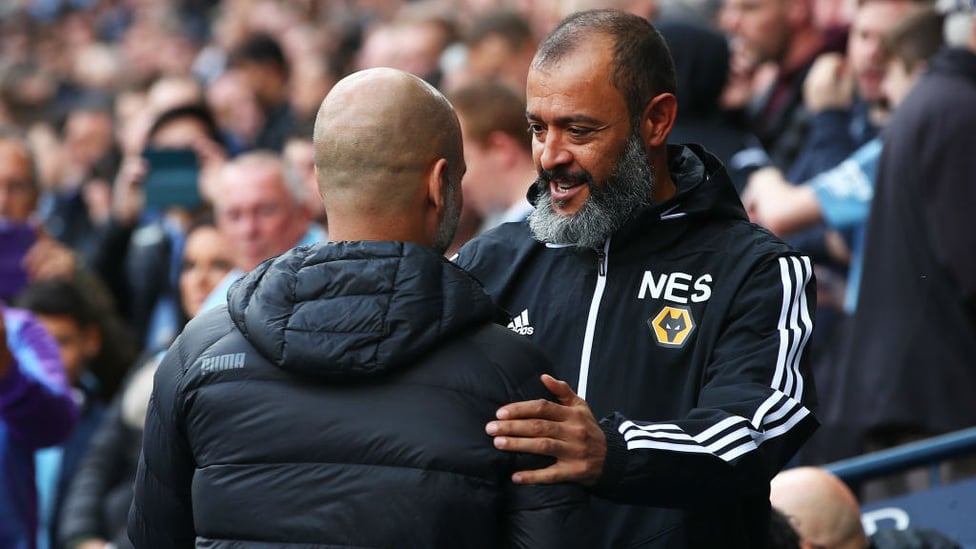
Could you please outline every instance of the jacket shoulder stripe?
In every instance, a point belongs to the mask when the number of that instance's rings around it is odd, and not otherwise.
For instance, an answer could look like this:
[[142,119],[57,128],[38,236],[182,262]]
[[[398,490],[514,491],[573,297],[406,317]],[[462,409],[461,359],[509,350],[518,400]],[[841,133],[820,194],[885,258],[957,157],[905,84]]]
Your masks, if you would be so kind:
[[802,400],[803,380],[799,370],[799,363],[802,351],[809,339],[812,329],[805,289],[812,276],[812,266],[808,257],[780,257],[779,263],[783,294],[780,316],[777,325],[780,335],[780,346],[778,351],[775,372],[771,387],[780,391],[797,400]]

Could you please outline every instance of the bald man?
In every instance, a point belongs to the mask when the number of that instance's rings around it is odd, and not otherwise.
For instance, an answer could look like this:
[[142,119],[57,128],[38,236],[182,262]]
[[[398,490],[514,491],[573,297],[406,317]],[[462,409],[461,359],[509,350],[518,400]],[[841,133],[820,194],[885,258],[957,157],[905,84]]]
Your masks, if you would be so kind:
[[860,507],[855,495],[842,480],[827,470],[816,467],[799,467],[783,471],[772,479],[770,487],[770,501],[772,506],[788,517],[792,525],[801,539],[800,549],[896,549],[917,548],[940,549],[959,549],[959,544],[937,531],[931,529],[911,527],[899,530],[890,528],[881,529],[868,536],[862,525]]
[[771,481],[770,500],[773,506],[789,517],[801,540],[801,548],[829,547],[839,549],[865,549],[869,543],[860,521],[860,507],[854,495],[844,482],[827,470],[814,467],[798,467],[781,472]]
[[330,224],[332,242],[294,249],[256,268],[230,289],[228,306],[196,316],[166,355],[156,375],[128,530],[136,547],[250,547],[295,544],[337,547],[587,547],[582,513],[587,497],[576,485],[516,486],[510,480],[513,471],[541,465],[548,459],[497,452],[482,425],[502,403],[546,397],[540,377],[547,359],[529,343],[493,321],[497,309],[475,280],[441,256],[453,236],[461,206],[460,181],[465,170],[459,124],[447,99],[421,79],[393,69],[370,69],[341,80],[321,104],[314,131],[316,174]]

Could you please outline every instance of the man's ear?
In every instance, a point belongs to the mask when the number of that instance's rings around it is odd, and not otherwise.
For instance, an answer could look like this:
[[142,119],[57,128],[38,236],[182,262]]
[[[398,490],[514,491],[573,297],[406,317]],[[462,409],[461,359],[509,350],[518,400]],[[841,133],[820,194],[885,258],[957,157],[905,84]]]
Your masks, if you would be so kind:
[[672,93],[663,93],[654,97],[645,108],[641,118],[641,132],[645,145],[649,147],[661,147],[667,143],[667,138],[673,127],[677,112],[677,99]]
[[446,158],[438,158],[433,164],[426,174],[426,207],[422,213],[422,221],[427,245],[432,245],[435,241],[443,218],[446,211],[448,198],[447,194],[448,190],[446,185],[448,164]]

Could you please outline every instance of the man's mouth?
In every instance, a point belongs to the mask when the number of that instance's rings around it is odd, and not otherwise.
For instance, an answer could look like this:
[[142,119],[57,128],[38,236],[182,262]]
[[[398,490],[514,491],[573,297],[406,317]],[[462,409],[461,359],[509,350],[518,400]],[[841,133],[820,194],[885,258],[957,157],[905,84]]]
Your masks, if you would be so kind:
[[553,202],[558,204],[567,202],[577,195],[583,189],[587,188],[583,181],[565,180],[555,180],[550,182],[550,192]]
[[550,183],[551,187],[564,192],[582,184],[582,182],[578,181],[557,180]]

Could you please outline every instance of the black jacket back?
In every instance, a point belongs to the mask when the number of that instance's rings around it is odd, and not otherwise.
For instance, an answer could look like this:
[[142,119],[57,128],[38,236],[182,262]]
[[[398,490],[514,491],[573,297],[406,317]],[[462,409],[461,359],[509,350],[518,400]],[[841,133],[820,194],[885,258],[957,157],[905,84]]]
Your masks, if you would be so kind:
[[491,322],[497,310],[473,278],[425,247],[393,242],[362,242],[300,247],[261,265],[232,288],[227,309],[215,310],[192,321],[161,363],[147,419],[144,449],[130,521],[130,536],[138,547],[202,546],[213,547],[270,544],[333,547],[559,547],[583,542],[575,530],[583,524],[574,516],[586,499],[580,488],[568,485],[515,487],[508,479],[515,470],[545,466],[545,459],[495,451],[483,427],[501,404],[546,396],[539,375],[548,362],[530,343]]

